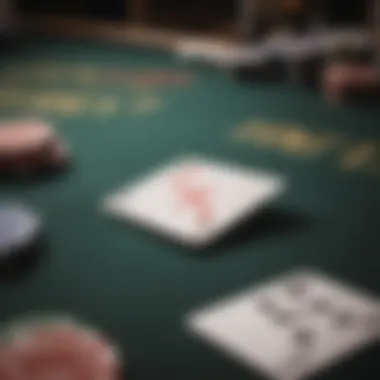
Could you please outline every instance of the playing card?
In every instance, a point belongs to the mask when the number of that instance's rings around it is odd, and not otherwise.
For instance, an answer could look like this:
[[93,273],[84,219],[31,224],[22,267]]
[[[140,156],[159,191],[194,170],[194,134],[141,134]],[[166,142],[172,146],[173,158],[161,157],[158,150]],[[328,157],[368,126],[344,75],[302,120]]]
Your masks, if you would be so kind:
[[223,164],[197,157],[190,157],[171,164],[144,178],[133,185],[129,185],[105,200],[105,210],[115,216],[130,220],[173,238],[182,243],[194,246],[203,246],[213,242],[223,233],[234,226],[237,222],[257,211],[280,194],[284,187],[284,180],[280,177],[227,164]]
[[241,293],[205,308],[186,317],[186,328],[191,332],[214,344],[232,357],[252,368],[260,371],[274,379],[281,380],[299,380],[323,370],[379,338],[380,301],[373,296],[357,290],[316,272],[304,269],[258,287],[254,286]]

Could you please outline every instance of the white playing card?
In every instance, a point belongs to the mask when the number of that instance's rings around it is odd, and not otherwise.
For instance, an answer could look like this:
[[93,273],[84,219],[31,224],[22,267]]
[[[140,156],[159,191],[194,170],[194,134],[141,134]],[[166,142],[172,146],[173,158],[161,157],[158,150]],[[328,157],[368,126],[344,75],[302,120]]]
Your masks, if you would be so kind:
[[289,275],[259,287],[253,287],[237,295],[224,300],[187,316],[185,321],[187,329],[220,348],[227,354],[253,369],[258,370],[276,380],[299,380],[329,367],[378,339],[379,335],[380,301],[372,296],[349,287],[316,272],[304,270]]
[[166,235],[182,243],[197,247],[204,246],[215,241],[222,233],[226,232],[242,219],[250,215],[278,196],[284,188],[284,180],[280,177],[227,164],[222,164],[198,157],[189,157],[174,163],[144,178],[135,184],[124,188],[105,200],[105,210],[115,216],[132,221]]

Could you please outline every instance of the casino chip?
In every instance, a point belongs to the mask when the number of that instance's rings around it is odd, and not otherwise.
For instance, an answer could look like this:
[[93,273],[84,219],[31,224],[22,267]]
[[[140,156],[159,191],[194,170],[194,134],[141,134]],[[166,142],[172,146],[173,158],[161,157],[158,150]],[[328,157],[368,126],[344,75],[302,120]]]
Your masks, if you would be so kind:
[[0,203],[0,269],[4,269],[2,267],[16,259],[32,253],[39,242],[42,235],[41,219],[34,211],[20,204],[8,203]]
[[14,323],[6,328],[0,339],[0,380],[115,380],[122,380],[121,364],[118,351],[114,345],[98,332],[71,319],[41,319]]
[[68,162],[69,158],[69,154],[68,150],[50,125],[40,121],[28,120],[5,123],[0,123],[0,171],[4,173],[14,173],[21,174],[30,173],[40,169],[51,168],[63,168]]

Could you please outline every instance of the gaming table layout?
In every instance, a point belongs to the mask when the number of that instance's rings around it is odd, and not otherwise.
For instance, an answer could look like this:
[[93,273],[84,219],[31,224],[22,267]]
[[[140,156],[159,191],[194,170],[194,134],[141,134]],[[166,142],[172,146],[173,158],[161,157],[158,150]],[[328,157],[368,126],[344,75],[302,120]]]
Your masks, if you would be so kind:
[[[379,292],[380,146],[379,111],[364,107],[328,105],[318,93],[281,84],[237,83],[217,70],[182,61],[168,54],[144,49],[49,39],[33,39],[15,49],[15,54],[1,57],[3,75],[0,79],[0,112],[3,119],[18,116],[37,116],[50,121],[70,145],[74,163],[68,172],[52,178],[18,181],[0,180],[0,197],[22,199],[39,211],[48,241],[45,251],[38,261],[18,278],[0,285],[0,322],[33,311],[69,312],[95,324],[117,340],[125,357],[130,379],[204,380],[251,379],[252,375],[241,366],[188,336],[183,327],[184,315],[198,306],[299,266],[313,266]],[[103,214],[99,207],[101,200],[120,186],[172,159],[188,153],[199,153],[213,158],[279,173],[287,178],[288,188],[281,198],[255,218],[248,220],[210,249],[197,253],[137,228],[117,223]],[[380,372],[378,353],[376,349],[324,375],[326,379],[362,379],[363,370],[372,369],[366,380],[378,379]]]

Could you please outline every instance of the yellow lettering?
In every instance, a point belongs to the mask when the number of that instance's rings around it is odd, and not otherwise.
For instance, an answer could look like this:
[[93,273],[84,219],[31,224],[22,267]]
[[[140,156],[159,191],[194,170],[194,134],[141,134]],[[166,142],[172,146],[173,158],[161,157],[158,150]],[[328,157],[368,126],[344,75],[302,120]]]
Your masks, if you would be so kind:
[[10,82],[20,82],[20,80],[33,80],[37,79],[42,81],[60,79],[66,75],[67,69],[63,66],[59,66],[52,63],[38,62],[31,62],[13,66],[5,69],[3,76],[3,80]]
[[95,103],[94,112],[101,115],[105,116],[109,116],[115,114],[119,105],[119,100],[114,96],[105,96]]
[[235,138],[241,141],[245,141],[254,142],[260,145],[269,146],[274,146],[278,145],[280,140],[282,136],[282,132],[281,128],[275,125],[266,122],[262,123],[250,123],[243,126],[237,130],[235,134]]
[[234,138],[240,141],[245,141],[254,143],[262,146],[280,149],[287,153],[306,156],[314,156],[334,147],[340,139],[337,135],[329,133],[318,135],[308,130],[301,125],[294,125],[278,124],[266,122],[257,122],[244,125],[237,130],[234,134]]
[[280,147],[288,153],[301,155],[308,156],[314,156],[323,152],[333,147],[333,146],[338,140],[337,136],[331,134],[327,134],[319,136],[309,131],[302,129],[291,129],[287,130],[284,130],[280,143]]
[[48,81],[56,79],[61,79],[65,74],[66,70],[64,66],[58,65],[51,62],[34,62],[26,65],[25,69],[27,78],[36,79],[44,81],[48,80]]
[[21,91],[8,89],[3,89],[1,90],[0,91],[0,107],[5,108],[21,107],[27,105],[28,101],[28,99],[34,95],[25,91]]
[[379,155],[379,152],[377,144],[371,141],[364,141],[354,147],[349,148],[343,155],[341,159],[341,164],[344,170],[354,170],[369,169],[375,162]]
[[60,113],[66,116],[71,116],[82,111],[86,104],[86,100],[83,96],[65,93],[53,92],[55,93],[44,93],[38,94],[32,98],[30,102],[30,106],[37,109],[41,111],[51,111]]
[[138,99],[134,105],[133,106],[133,111],[137,113],[138,114],[147,114],[152,113],[159,110],[159,109],[163,107],[162,101],[157,97],[143,97],[139,99]]
[[75,74],[72,76],[76,79],[75,80],[82,84],[94,84],[100,76],[101,75],[98,70],[92,67],[82,66],[84,67],[78,67],[74,69]]

